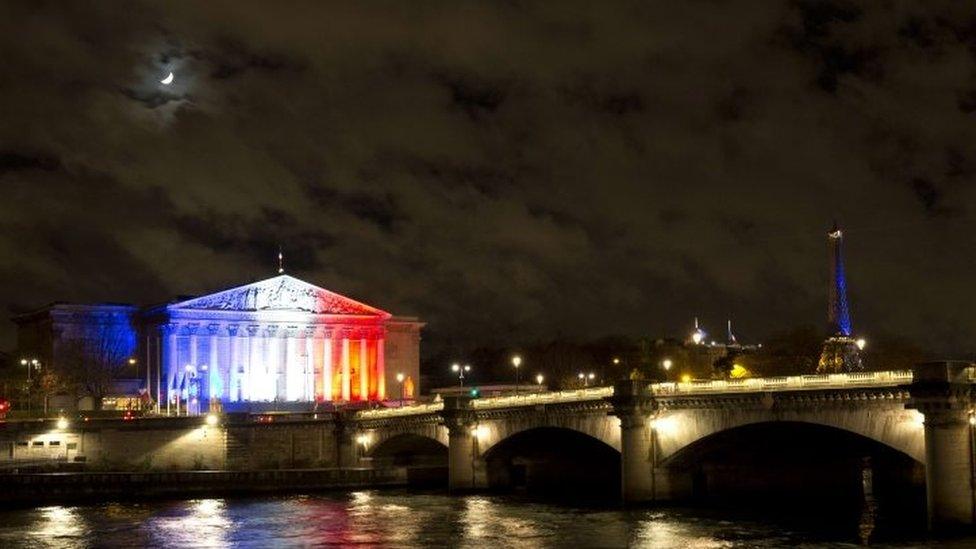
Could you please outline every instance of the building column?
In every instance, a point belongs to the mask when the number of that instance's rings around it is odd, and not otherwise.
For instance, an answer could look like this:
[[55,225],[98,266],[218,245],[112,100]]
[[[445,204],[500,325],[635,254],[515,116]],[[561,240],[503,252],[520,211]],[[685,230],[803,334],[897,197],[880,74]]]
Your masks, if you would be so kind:
[[367,339],[364,337],[360,337],[359,343],[359,378],[360,400],[369,400],[369,367],[368,358],[369,356],[367,344]]
[[253,389],[257,366],[259,362],[256,358],[256,354],[259,341],[257,336],[258,332],[258,326],[252,325],[247,327],[247,334],[244,338],[246,349],[244,369],[244,374],[241,381],[242,388],[243,400],[247,401],[256,400],[255,394]]
[[314,375],[315,367],[313,337],[314,337],[314,329],[308,326],[304,331],[304,360],[301,361],[303,378],[301,388],[302,400],[307,402],[314,401]]
[[332,345],[332,335],[330,331],[326,330],[323,334],[322,343],[322,398],[326,401],[330,401],[334,399],[333,390]]
[[976,525],[976,489],[973,472],[974,465],[973,428],[970,422],[970,411],[973,406],[972,385],[969,381],[970,364],[961,362],[937,362],[921,364],[913,368],[913,381],[910,387],[910,403],[906,406],[916,409],[924,415],[927,505],[929,529],[942,532]]
[[239,374],[240,354],[240,349],[238,335],[238,326],[234,324],[228,326],[228,352],[229,356],[228,377],[228,385],[226,393],[228,401],[233,402],[239,401],[241,396],[238,390],[240,382]]
[[[218,345],[219,337],[218,333],[221,326],[214,324],[209,327],[209,362],[201,386],[206,388],[206,394],[201,394],[201,401],[206,400],[207,409],[203,411],[209,410],[211,399],[221,399],[222,383],[220,379]],[[216,379],[217,383],[213,384]]]
[[350,363],[350,348],[348,336],[343,333],[342,344],[341,366],[342,365],[341,381],[342,401],[349,401],[351,397],[351,386]]
[[448,456],[449,476],[449,491],[465,491],[474,489],[478,487],[476,476],[476,460],[478,459],[476,443],[476,437],[472,431],[477,421],[471,406],[471,397],[466,395],[444,397],[444,409],[441,414],[444,423],[448,430],[449,440]]
[[280,364],[282,361],[281,338],[277,333],[277,326],[271,324],[267,329],[265,344],[264,383],[264,400],[274,401],[278,399],[279,395],[279,390]]
[[285,376],[285,381],[284,385],[285,391],[285,400],[290,401],[298,400],[298,387],[297,382],[300,381],[300,377],[296,371],[299,362],[297,357],[298,349],[296,331],[289,329],[284,333],[285,341],[285,354],[283,371]]
[[655,491],[653,470],[656,464],[653,449],[653,433],[650,427],[650,416],[656,409],[656,403],[650,394],[646,382],[634,380],[622,380],[615,384],[614,396],[607,398],[613,406],[612,414],[620,418],[621,438],[621,493],[624,503],[634,503],[654,500]]
[[378,378],[378,387],[377,391],[379,400],[386,400],[386,384],[385,361],[385,341],[383,337],[381,337],[376,341],[377,347],[376,355],[377,357],[376,370]]

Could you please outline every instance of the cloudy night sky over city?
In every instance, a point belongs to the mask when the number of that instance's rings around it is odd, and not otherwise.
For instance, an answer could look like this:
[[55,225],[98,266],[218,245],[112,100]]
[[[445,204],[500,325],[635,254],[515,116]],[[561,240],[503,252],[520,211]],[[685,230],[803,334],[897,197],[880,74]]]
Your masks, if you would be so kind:
[[[473,346],[607,335],[658,336],[685,334],[695,316],[717,333],[731,315],[741,340],[758,341],[792,326],[825,324],[828,271],[826,233],[835,218],[844,230],[848,283],[855,333],[907,337],[939,356],[970,356],[976,323],[976,221],[976,7],[949,2],[711,2],[522,2],[451,3],[109,2],[3,2],[0,12],[0,304],[6,317],[55,301],[156,303],[274,276],[279,245],[289,274],[399,314],[414,314],[427,321],[425,343]],[[0,323],[0,350],[15,347],[15,325]]]

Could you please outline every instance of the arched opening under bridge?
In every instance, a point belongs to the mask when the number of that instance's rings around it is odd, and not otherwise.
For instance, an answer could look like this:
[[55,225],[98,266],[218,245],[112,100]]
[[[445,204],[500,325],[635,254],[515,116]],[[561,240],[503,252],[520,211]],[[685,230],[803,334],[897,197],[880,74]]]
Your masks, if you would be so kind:
[[620,452],[600,440],[584,433],[566,428],[542,427],[518,432],[500,441],[488,450],[484,457],[489,489],[520,491],[536,495],[554,496],[577,499],[614,499],[620,496]]
[[791,519],[825,520],[825,527],[851,520],[870,522],[870,528],[912,529],[924,528],[925,506],[924,465],[901,451],[871,438],[835,427],[803,422],[762,422],[738,427],[715,433],[694,442],[662,462],[662,467],[668,470],[675,493],[682,499],[729,508],[760,509]]
[[399,434],[382,441],[369,451],[367,455],[373,467],[406,467],[408,474],[408,479],[411,485],[435,486],[439,487],[447,485],[448,463],[448,448],[439,441],[423,436],[412,434]]

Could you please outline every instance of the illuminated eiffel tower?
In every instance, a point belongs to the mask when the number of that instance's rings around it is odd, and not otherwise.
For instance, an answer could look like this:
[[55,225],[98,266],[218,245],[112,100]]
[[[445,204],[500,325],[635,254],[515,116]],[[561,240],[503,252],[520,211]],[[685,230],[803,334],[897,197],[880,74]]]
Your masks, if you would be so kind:
[[847,292],[842,250],[843,234],[835,222],[828,236],[831,280],[828,289],[828,319],[831,335],[824,341],[817,368],[819,374],[861,371],[864,367],[860,357],[858,342],[852,337],[852,325],[847,298]]

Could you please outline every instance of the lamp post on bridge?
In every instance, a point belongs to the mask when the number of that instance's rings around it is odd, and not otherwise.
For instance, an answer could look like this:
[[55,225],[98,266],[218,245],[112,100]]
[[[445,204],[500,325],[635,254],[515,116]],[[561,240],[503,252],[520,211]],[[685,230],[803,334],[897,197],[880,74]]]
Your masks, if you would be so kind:
[[470,372],[472,366],[468,365],[461,365],[457,363],[453,363],[451,367],[452,372],[458,373],[459,382],[459,386],[462,387],[464,386],[464,382],[465,372]]
[[521,357],[518,355],[514,355],[511,360],[515,370],[515,393],[517,397],[519,390],[519,372],[522,361]]
[[399,385],[400,391],[399,407],[402,407],[404,402],[404,388],[403,383],[405,378],[403,373],[401,372],[396,374],[396,379]]
[[595,380],[595,373],[591,372],[587,374],[582,372],[578,373],[578,379],[580,379],[584,387],[588,387],[590,381]]

